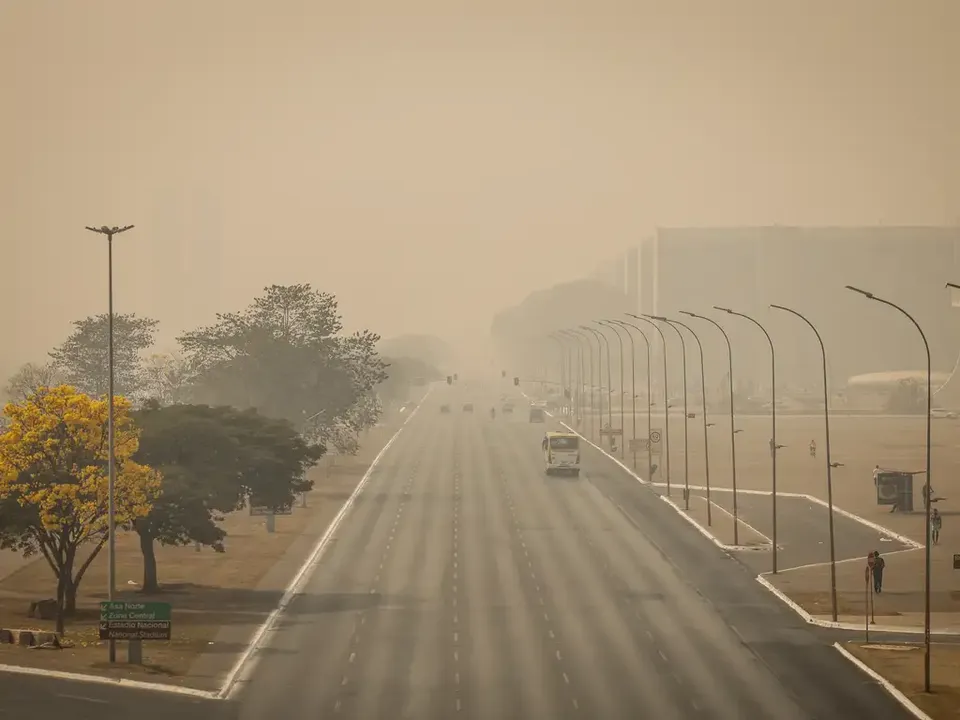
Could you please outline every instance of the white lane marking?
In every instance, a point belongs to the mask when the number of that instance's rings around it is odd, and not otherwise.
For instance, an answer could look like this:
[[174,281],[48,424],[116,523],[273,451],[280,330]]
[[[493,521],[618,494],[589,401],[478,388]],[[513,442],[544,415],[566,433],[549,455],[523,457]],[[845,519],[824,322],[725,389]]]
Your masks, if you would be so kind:
[[[738,523],[764,540],[768,544],[772,546],[772,539],[762,533],[753,526],[738,516],[736,519]],[[732,519],[734,517],[732,512],[729,511],[711,499],[708,503]],[[706,496],[694,496],[702,499],[706,503],[707,501]]]
[[101,699],[69,694],[57,693],[56,696],[61,698],[93,703],[98,704],[110,704],[108,700]]
[[919,720],[932,720],[932,718],[907,698],[907,696],[899,690],[888,680],[867,665],[851,653],[839,643],[834,643],[834,646],[844,657],[872,679],[879,684],[906,710]]
[[285,590],[277,606],[253,635],[247,647],[231,669],[216,697],[220,699],[229,699],[239,686],[244,678],[249,677],[259,659],[258,651],[264,638],[273,628],[292,600],[309,580],[315,568],[321,559],[334,534],[346,517],[379,465],[381,460],[409,423],[417,414],[432,390],[431,386],[405,420],[401,426],[377,454],[354,490],[344,503]]

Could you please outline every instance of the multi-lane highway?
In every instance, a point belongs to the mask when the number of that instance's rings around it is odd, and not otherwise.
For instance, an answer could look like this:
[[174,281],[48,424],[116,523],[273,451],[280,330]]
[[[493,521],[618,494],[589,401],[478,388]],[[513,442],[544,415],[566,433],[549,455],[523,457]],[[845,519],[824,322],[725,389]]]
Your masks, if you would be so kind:
[[[472,397],[477,413],[462,413],[456,388],[434,392],[384,457],[304,591],[288,609],[231,702],[243,720],[269,718],[446,719],[629,718],[906,718],[906,712],[831,648],[828,637],[807,626],[761,589],[747,570],[696,533],[649,490],[628,479],[593,451],[584,453],[584,471],[579,479],[545,477],[539,447],[544,426],[527,424],[525,413],[491,419],[487,411],[496,398]],[[440,414],[441,402],[451,402],[453,414]]]

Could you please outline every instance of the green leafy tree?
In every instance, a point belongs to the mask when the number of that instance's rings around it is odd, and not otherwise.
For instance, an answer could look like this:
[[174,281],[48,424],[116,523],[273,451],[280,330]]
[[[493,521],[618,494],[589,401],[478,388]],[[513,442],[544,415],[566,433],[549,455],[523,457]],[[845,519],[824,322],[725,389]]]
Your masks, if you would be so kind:
[[[80,390],[95,397],[100,397],[108,392],[109,382],[109,314],[101,314],[73,322],[74,330],[64,342],[50,353],[54,367],[63,374],[65,381]],[[139,318],[134,314],[114,314],[114,364],[115,394],[131,397],[140,394],[144,386],[144,378],[141,354],[153,345],[158,321],[148,318]]]
[[241,411],[234,408],[182,404],[163,407],[152,400],[135,416],[141,431],[137,460],[161,470],[164,480],[161,493],[148,514],[136,521],[144,564],[143,589],[147,592],[159,591],[155,545],[182,545],[197,542],[223,552],[225,532],[218,524],[225,513],[242,509],[250,503],[276,508],[290,506],[298,494],[309,490],[313,483],[305,477],[307,470],[318,462],[325,451],[324,446],[310,444],[287,422],[268,418],[252,410]]
[[243,312],[219,315],[216,324],[187,333],[178,340],[197,373],[196,400],[204,402],[256,408],[265,415],[285,419],[299,429],[306,429],[306,420],[321,413],[327,424],[343,418],[354,404],[386,377],[386,366],[375,351],[379,336],[364,331],[347,337],[336,336],[342,327],[335,298],[331,295],[314,290],[307,284],[288,286],[271,286]]

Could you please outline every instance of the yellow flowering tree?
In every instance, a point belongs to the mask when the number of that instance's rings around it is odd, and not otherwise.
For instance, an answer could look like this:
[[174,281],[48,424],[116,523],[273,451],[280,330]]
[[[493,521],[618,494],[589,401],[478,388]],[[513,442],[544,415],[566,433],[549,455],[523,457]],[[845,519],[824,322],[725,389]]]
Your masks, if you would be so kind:
[[[0,435],[0,547],[17,550],[28,556],[39,553],[45,558],[57,578],[58,631],[63,632],[62,618],[75,612],[77,590],[84,574],[108,540],[108,400],[95,399],[66,385],[49,388],[42,387],[23,400],[4,407],[6,426]],[[115,401],[115,453],[117,468],[115,491],[115,520],[117,527],[130,527],[135,520],[148,515],[160,490],[160,473],[129,458],[138,450],[138,432],[131,417],[129,401],[118,397]],[[77,556],[84,544],[92,547],[82,560]]]

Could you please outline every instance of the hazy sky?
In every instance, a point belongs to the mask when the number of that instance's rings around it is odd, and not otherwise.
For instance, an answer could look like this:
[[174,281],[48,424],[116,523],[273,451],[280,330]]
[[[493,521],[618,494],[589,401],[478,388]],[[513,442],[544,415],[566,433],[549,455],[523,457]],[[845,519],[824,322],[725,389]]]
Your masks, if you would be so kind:
[[456,338],[487,331],[492,313],[536,288],[579,276],[657,225],[951,223],[960,218],[960,1],[838,0],[507,2],[156,0],[0,0],[0,207],[3,271],[0,371],[37,358],[65,336],[71,320],[106,310],[105,243],[83,229],[84,224],[137,224],[116,247],[116,309],[159,318],[167,347],[178,332],[240,307],[266,284],[308,282],[337,294],[349,328],[366,326],[381,333],[432,332]]

